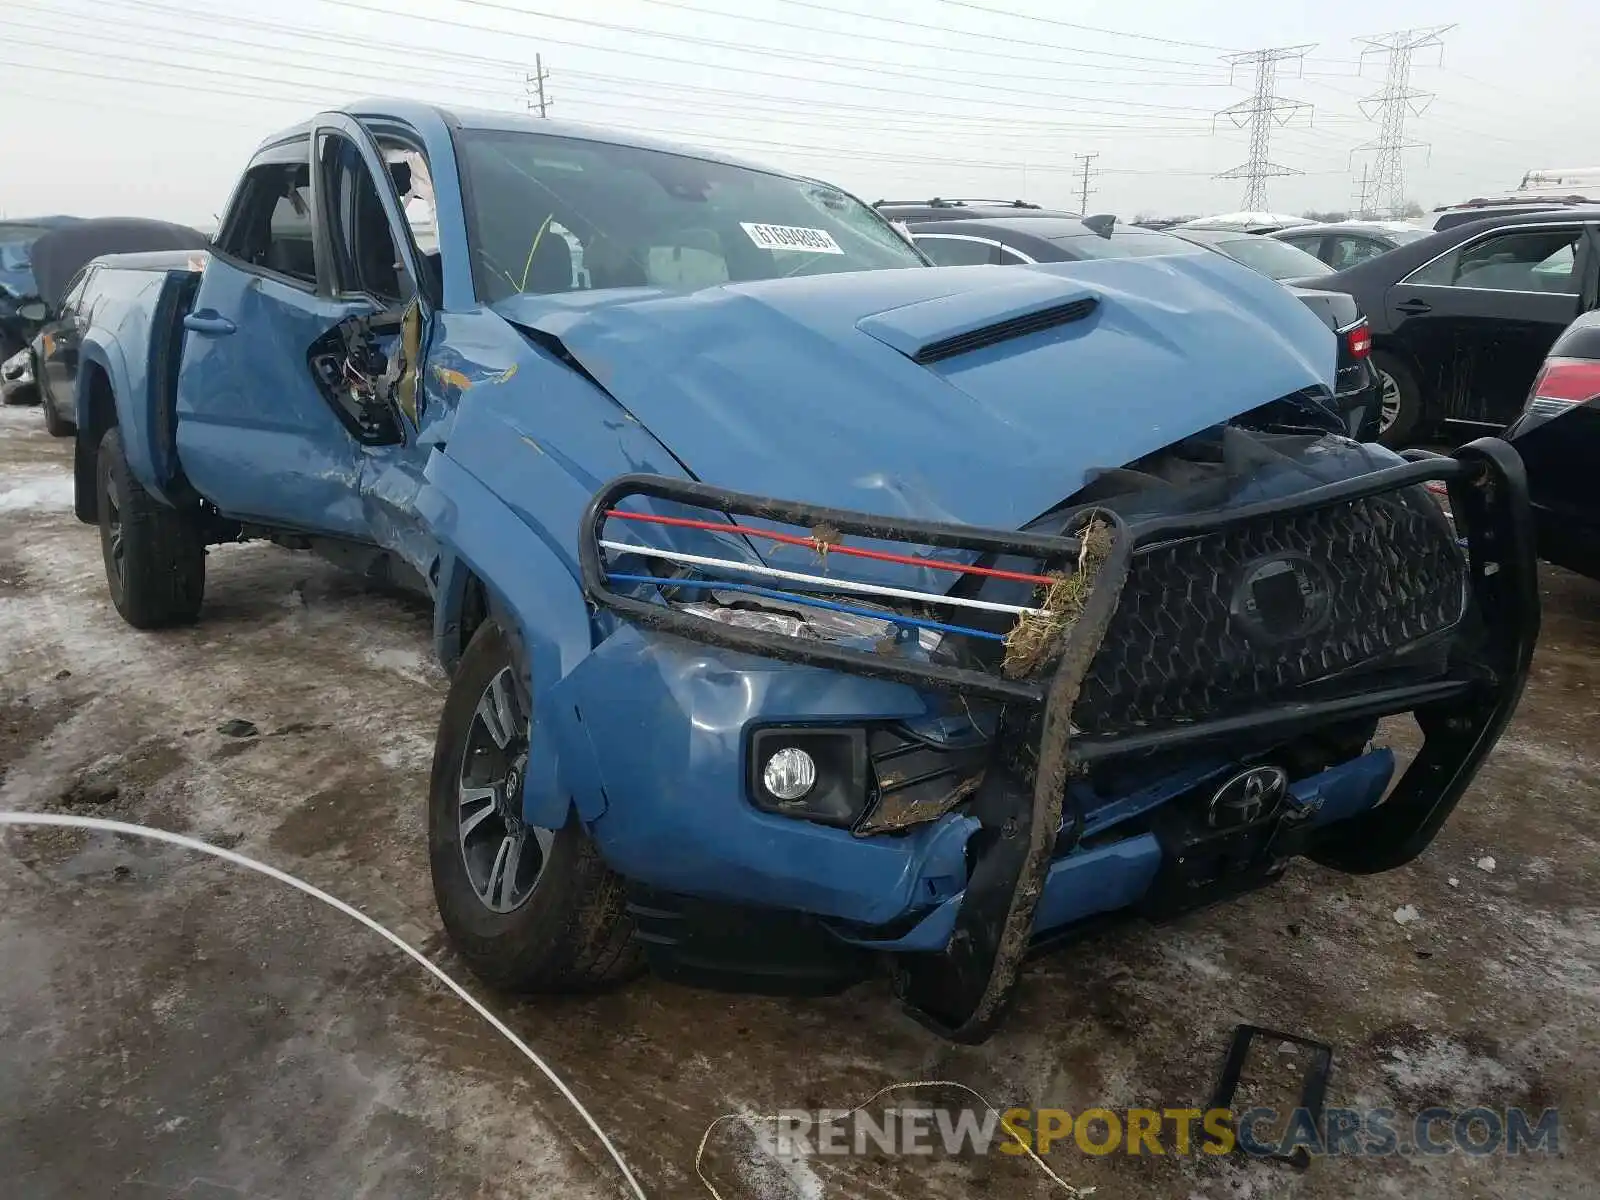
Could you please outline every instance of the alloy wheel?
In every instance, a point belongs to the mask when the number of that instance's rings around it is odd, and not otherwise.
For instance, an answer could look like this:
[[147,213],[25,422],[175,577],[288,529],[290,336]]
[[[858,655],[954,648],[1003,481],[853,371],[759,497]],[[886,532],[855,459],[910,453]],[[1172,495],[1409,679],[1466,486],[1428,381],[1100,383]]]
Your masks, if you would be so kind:
[[1387,372],[1379,369],[1381,391],[1379,432],[1386,432],[1399,417],[1401,408],[1401,394],[1399,385],[1395,378]]
[[471,888],[483,906],[498,914],[512,913],[528,901],[543,876],[555,832],[525,823],[521,817],[522,790],[528,763],[529,710],[511,667],[505,667],[489,682],[474,711],[458,779],[458,843]]

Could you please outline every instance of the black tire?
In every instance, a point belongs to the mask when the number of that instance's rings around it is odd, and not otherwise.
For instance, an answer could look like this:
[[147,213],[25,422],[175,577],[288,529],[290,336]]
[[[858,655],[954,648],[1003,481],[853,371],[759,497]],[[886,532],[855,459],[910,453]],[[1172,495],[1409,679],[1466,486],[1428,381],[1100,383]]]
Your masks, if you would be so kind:
[[53,437],[62,438],[74,436],[76,431],[76,425],[59,417],[51,401],[40,387],[38,396],[43,412],[44,425],[48,433]]
[[1386,446],[1397,449],[1407,447],[1427,433],[1424,418],[1424,403],[1420,388],[1413,372],[1403,360],[1389,352],[1379,351],[1372,355],[1373,366],[1379,375],[1380,399],[1387,387],[1385,376],[1392,380],[1397,393],[1398,410],[1391,423],[1380,431],[1378,440]]
[[[520,739],[503,751],[482,741],[491,732],[479,715],[480,703],[506,671],[516,682],[516,703],[525,715],[530,709],[525,675],[517,668],[510,641],[492,618],[478,627],[454,674],[439,729],[430,784],[428,818],[430,866],[436,901],[448,938],[474,974],[491,986],[509,992],[587,992],[615,986],[638,974],[644,962],[626,909],[623,882],[606,865],[574,813],[560,830],[539,832],[548,839],[526,898],[508,911],[497,911],[481,896],[462,849],[463,841],[516,837],[525,828],[501,814],[516,812],[502,797],[520,795],[520,788],[496,786],[495,810],[462,838],[461,827],[463,768],[471,748],[476,763],[506,753],[514,765],[520,743],[525,771],[527,722],[519,716]],[[521,854],[536,846],[524,831]],[[486,886],[491,897],[496,895],[492,872]]]
[[197,513],[170,507],[147,492],[129,470],[118,427],[105,432],[99,448],[96,479],[99,522],[104,563],[113,605],[129,624],[140,629],[154,629],[192,623],[198,617],[204,589],[205,548]]

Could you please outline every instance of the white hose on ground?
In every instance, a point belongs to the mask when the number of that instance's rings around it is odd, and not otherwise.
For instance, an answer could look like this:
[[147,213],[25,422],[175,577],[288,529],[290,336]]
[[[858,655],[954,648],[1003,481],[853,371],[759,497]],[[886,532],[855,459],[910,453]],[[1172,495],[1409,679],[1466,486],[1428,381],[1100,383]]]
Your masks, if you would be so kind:
[[419,951],[366,914],[293,875],[233,851],[182,835],[141,825],[105,819],[64,814],[0,811],[0,826],[69,828],[125,835],[165,843],[206,854],[270,877],[326,904],[383,937],[434,976],[520,1051],[550,1082],[586,1123],[619,1169],[634,1197],[646,1200],[645,1193],[614,1144],[587,1109],[544,1059],[478,1000]]

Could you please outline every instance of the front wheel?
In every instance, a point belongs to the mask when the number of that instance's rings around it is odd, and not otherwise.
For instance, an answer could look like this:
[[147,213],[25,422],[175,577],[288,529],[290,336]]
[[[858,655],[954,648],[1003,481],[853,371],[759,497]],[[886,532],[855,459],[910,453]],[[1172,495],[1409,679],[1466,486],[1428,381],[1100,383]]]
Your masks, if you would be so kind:
[[98,517],[105,570],[113,604],[127,623],[142,630],[192,623],[197,619],[204,591],[205,547],[197,512],[173,508],[149,493],[129,470],[118,427],[105,432],[98,451],[97,480]]
[[478,628],[461,660],[446,702],[435,750],[428,809],[430,867],[436,900],[447,935],[474,973],[492,986],[515,992],[587,991],[620,983],[638,972],[643,962],[627,915],[622,882],[604,863],[575,814],[559,829],[538,828],[522,821],[521,798],[528,767],[531,704],[528,687],[503,630],[491,619]]

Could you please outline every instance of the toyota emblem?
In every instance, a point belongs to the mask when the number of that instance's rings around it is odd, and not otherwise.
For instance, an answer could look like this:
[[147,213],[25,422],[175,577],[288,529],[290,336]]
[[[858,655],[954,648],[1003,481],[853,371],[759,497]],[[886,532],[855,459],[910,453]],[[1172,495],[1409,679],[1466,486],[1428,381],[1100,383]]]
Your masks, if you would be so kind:
[[1213,828],[1229,828],[1250,824],[1274,813],[1287,793],[1289,776],[1282,768],[1275,766],[1257,766],[1241,772],[1224,782],[1212,796],[1208,811],[1208,824]]

